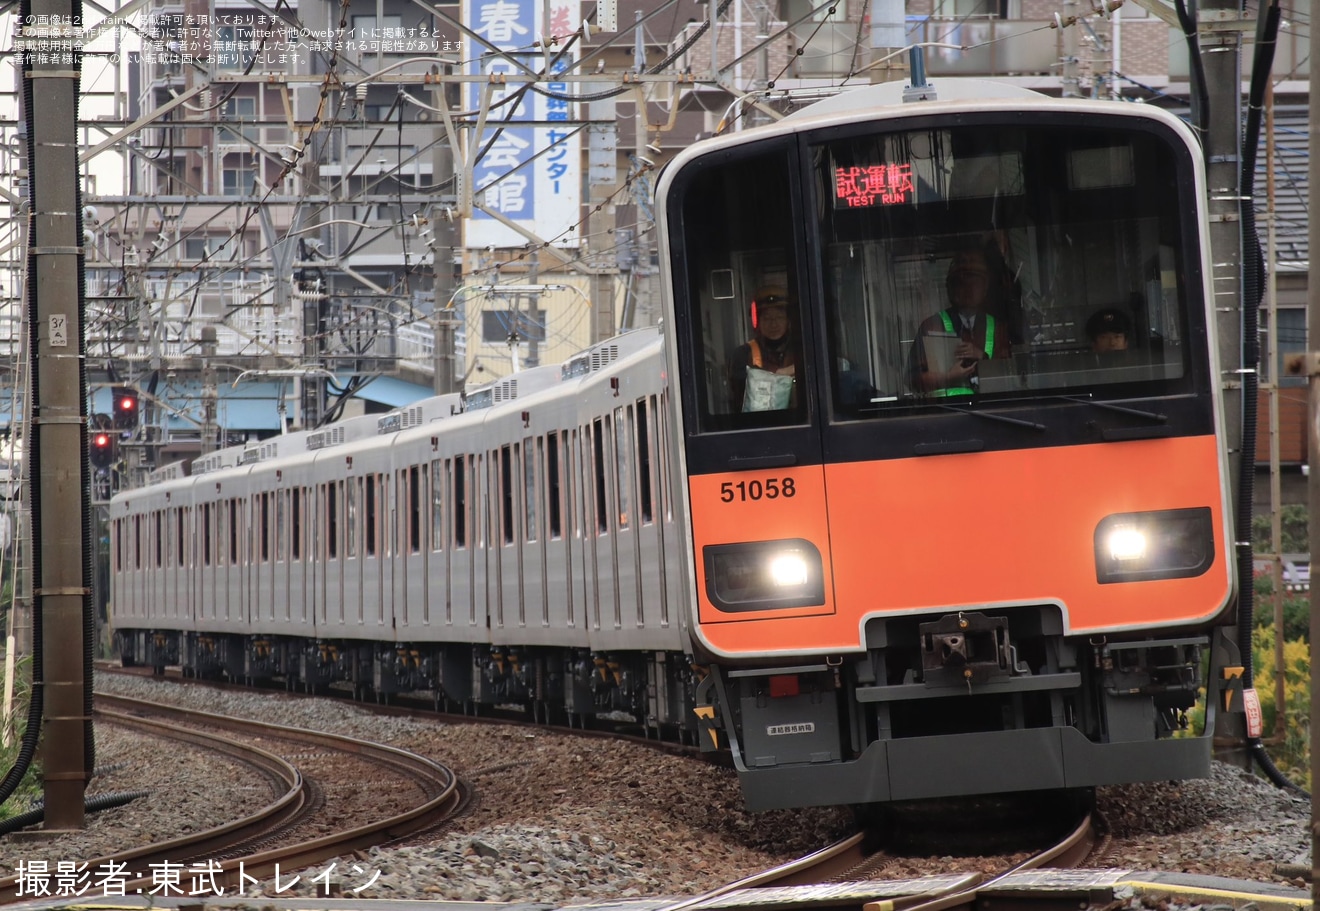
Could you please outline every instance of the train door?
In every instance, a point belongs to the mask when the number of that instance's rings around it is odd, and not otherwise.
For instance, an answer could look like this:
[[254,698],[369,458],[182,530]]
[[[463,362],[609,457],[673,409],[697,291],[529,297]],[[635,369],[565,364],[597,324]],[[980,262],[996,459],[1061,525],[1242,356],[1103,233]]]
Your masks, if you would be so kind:
[[183,581],[178,555],[179,530],[182,517],[182,507],[174,506],[166,510],[164,530],[165,538],[164,558],[167,566],[166,599],[166,614],[176,629],[183,617],[184,596],[182,591]]
[[364,624],[376,626],[382,623],[384,607],[381,594],[385,545],[382,532],[385,526],[386,504],[382,495],[381,474],[369,473],[361,479],[363,485],[362,510],[363,534],[361,564],[362,590],[362,611],[360,619]]
[[399,550],[394,559],[393,587],[395,591],[395,613],[400,619],[400,628],[411,628],[421,623],[425,593],[426,570],[425,549],[426,523],[422,522],[422,505],[425,501],[425,481],[428,465],[410,465],[397,473],[396,489],[399,493]]
[[179,506],[174,509],[174,526],[173,530],[174,556],[174,598],[176,602],[174,613],[180,622],[180,629],[189,628],[193,619],[193,592],[191,588],[192,573],[190,563],[191,549],[187,535],[191,517],[191,507]]
[[423,529],[421,555],[422,576],[421,581],[421,627],[429,627],[434,618],[444,617],[446,600],[449,595],[449,573],[444,563],[450,555],[445,533],[450,526],[446,524],[445,511],[446,490],[445,469],[448,459],[434,458],[423,468],[421,481],[422,523]]
[[148,588],[148,609],[152,617],[163,617],[163,581],[161,569],[162,562],[160,553],[162,512],[160,509],[152,509],[146,514],[147,520],[146,534],[147,538],[147,552],[145,561],[146,571],[145,576]]
[[490,629],[490,594],[493,586],[491,553],[497,536],[492,509],[497,501],[495,497],[497,463],[481,452],[473,456],[472,490],[484,492],[482,496],[474,496],[473,508],[474,520],[474,565],[472,581],[473,591],[472,612],[469,623],[472,629]]
[[[385,626],[392,624],[399,605],[393,598],[393,572],[394,560],[398,553],[398,514],[397,503],[398,489],[393,471],[377,475],[379,485],[380,541],[378,560],[380,571],[377,599],[380,606],[378,613],[378,622]],[[387,591],[392,596],[386,599]]]
[[214,581],[212,609],[212,620],[216,623],[229,616],[229,599],[231,584],[230,535],[234,533],[236,520],[231,501],[227,499],[218,499],[211,504],[210,528],[211,540],[211,576]]
[[539,624],[543,589],[541,579],[545,561],[540,551],[544,536],[538,527],[542,511],[539,500],[536,438],[526,437],[521,444],[515,444],[515,485],[518,489],[520,512],[517,523],[520,531],[520,539],[516,544],[518,585],[516,593],[517,623],[519,627],[526,627],[531,616]]
[[502,550],[512,542],[512,494],[507,446],[499,450],[491,450],[489,463],[490,481],[490,508],[489,547],[486,560],[487,584],[488,624],[496,627],[503,626],[505,581],[502,574],[502,568],[505,562]]
[[228,529],[224,537],[228,540],[228,549],[224,556],[227,585],[225,611],[220,617],[225,624],[236,622],[247,601],[246,587],[250,550],[248,538],[250,527],[248,502],[246,498],[232,498],[226,501],[228,509],[227,513]]
[[446,606],[451,588],[450,570],[448,565],[451,549],[447,534],[449,526],[446,511],[446,503],[453,504],[450,500],[452,488],[448,475],[449,459],[433,459],[424,478],[427,483],[423,496],[427,533],[424,539],[422,562],[425,568],[423,580],[421,622],[425,628],[447,621]]
[[574,561],[576,553],[572,531],[572,499],[573,493],[571,469],[566,471],[571,462],[571,454],[567,448],[568,431],[555,430],[545,437],[546,517],[546,557],[547,569],[545,585],[546,624],[554,629],[571,628],[574,619],[575,575]]
[[305,581],[303,571],[304,543],[301,539],[302,531],[302,487],[292,486],[286,491],[287,503],[287,532],[288,539],[287,560],[288,596],[281,607],[286,628],[291,634],[301,623],[305,591]]
[[293,621],[298,631],[304,633],[312,628],[312,611],[308,597],[312,586],[312,559],[308,552],[308,541],[312,527],[310,520],[310,492],[306,487],[298,486],[293,488],[293,501],[290,505],[289,520],[289,557],[292,562],[293,582],[289,600],[293,602]]
[[524,439],[524,458],[527,464],[524,474],[525,517],[526,537],[524,569],[524,622],[543,627],[549,627],[549,620],[546,585],[547,581],[547,551],[549,543],[547,516],[545,436]]
[[[470,613],[473,599],[474,583],[473,509],[471,504],[472,460],[464,453],[454,457],[452,462],[453,498],[450,508],[453,523],[451,540],[452,544],[448,560],[450,593],[445,608],[445,622],[452,625],[461,622],[461,617]],[[460,577],[462,581],[461,589],[456,582]]]
[[667,417],[670,413],[668,399],[670,392],[667,388],[662,390],[656,402],[655,416],[657,465],[659,524],[664,557],[660,575],[660,590],[662,594],[660,606],[660,624],[666,627],[677,614],[675,609],[683,587],[670,583],[679,578],[679,535],[674,519],[673,499],[675,487],[674,466],[671,459],[671,445],[669,436],[672,431],[672,426]]
[[[286,629],[291,615],[291,584],[288,516],[289,488],[278,488],[271,492],[272,530],[272,568],[270,589],[262,596],[268,599],[271,618],[279,628]],[[282,592],[284,596],[277,599],[276,592]]]
[[666,596],[664,572],[665,550],[663,523],[659,521],[656,507],[657,497],[655,413],[655,395],[637,400],[632,408],[634,421],[631,439],[635,449],[636,512],[636,554],[637,586],[639,602],[638,625],[653,628],[661,627],[661,609]]
[[640,626],[642,618],[642,596],[639,585],[639,505],[635,480],[636,459],[634,430],[635,414],[631,404],[614,408],[611,444],[612,456],[610,464],[615,507],[610,517],[614,525],[614,571],[616,583],[615,629]]
[[262,570],[261,536],[263,532],[261,502],[256,495],[247,498],[239,504],[244,514],[246,533],[244,542],[248,558],[241,560],[242,576],[240,607],[242,611],[243,622],[254,624],[264,619],[259,609],[258,588],[258,578]]
[[362,597],[363,580],[361,544],[363,483],[363,477],[350,477],[344,481],[345,501],[344,505],[345,539],[344,558],[343,618],[345,626],[360,626],[365,621]]
[[596,612],[593,607],[595,584],[593,580],[594,564],[594,538],[588,518],[592,486],[589,453],[589,432],[586,426],[572,429],[570,450],[572,465],[569,475],[573,488],[572,499],[574,551],[572,575],[574,581],[570,610],[576,605],[576,613],[570,613],[570,626],[576,622],[583,629],[591,628]]
[[495,588],[491,597],[494,614],[491,625],[499,630],[517,624],[521,613],[521,540],[519,516],[519,503],[521,444],[503,445],[498,451],[497,512],[498,535],[492,546],[494,581]]
[[591,616],[591,628],[597,630],[612,627],[616,597],[616,578],[613,566],[613,542],[610,536],[611,514],[608,447],[610,418],[595,418],[585,431],[584,446],[588,469],[588,513],[584,516],[585,530],[589,551],[589,612]]
[[190,574],[193,590],[193,605],[194,629],[199,629],[208,605],[213,603],[215,594],[214,581],[211,572],[210,562],[205,550],[214,536],[208,526],[211,516],[211,505],[199,503],[195,499],[190,511],[191,519],[190,537],[192,554],[191,559],[192,570]]
[[319,637],[325,620],[324,609],[326,597],[326,579],[330,563],[326,542],[328,535],[326,499],[327,485],[318,483],[309,488],[310,498],[308,503],[309,523],[308,577],[309,585],[307,608],[308,628]]

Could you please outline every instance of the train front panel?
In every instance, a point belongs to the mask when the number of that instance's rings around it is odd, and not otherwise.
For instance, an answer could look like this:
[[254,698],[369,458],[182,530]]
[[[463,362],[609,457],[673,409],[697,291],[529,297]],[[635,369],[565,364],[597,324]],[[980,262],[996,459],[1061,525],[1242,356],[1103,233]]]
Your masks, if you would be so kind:
[[709,743],[731,747],[751,806],[851,803],[1206,775],[1209,744],[1186,730],[1201,687],[1210,685],[1205,716],[1213,718],[1218,681],[1201,676],[1212,628],[1236,596],[1215,347],[1207,293],[1203,178],[1195,141],[1173,117],[1109,104],[1070,105],[1037,97],[884,106],[881,86],[778,125],[680,158],[660,186],[671,280],[672,366],[688,505],[686,564],[695,645],[710,671],[700,690]]

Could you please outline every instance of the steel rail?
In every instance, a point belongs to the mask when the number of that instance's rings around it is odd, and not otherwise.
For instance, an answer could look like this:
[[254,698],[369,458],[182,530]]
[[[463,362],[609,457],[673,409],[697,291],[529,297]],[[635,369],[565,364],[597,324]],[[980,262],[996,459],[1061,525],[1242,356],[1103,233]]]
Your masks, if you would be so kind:
[[[102,721],[227,755],[252,768],[268,781],[279,796],[272,802],[252,814],[203,831],[102,856],[87,862],[90,871],[104,864],[130,864],[135,870],[149,869],[151,865],[169,860],[182,861],[203,856],[258,837],[286,824],[304,812],[309,798],[308,785],[297,768],[282,758],[258,747],[240,743],[216,734],[184,728],[140,717],[99,709],[95,713]],[[0,904],[17,901],[18,876],[0,878]]]
[[[1089,813],[1067,836],[1050,847],[1033,855],[1005,872],[987,879],[981,874],[971,872],[939,890],[894,898],[883,903],[887,911],[945,911],[974,907],[982,891],[1017,873],[1048,867],[1072,868],[1084,862],[1094,848],[1095,836],[1093,814]],[[654,911],[687,911],[718,898],[746,889],[759,889],[844,881],[846,877],[841,874],[865,861],[862,844],[865,833],[857,833],[818,851],[698,895],[659,908]],[[757,908],[756,897],[749,896],[745,908]],[[721,911],[729,911],[736,906],[727,902],[721,904]]]
[[[287,873],[394,840],[441,823],[462,804],[458,778],[449,769],[422,756],[392,747],[349,737],[157,704],[135,699],[97,694],[97,711],[115,723],[136,724],[167,736],[235,755],[261,769],[263,776],[287,777],[290,771],[297,782],[297,797],[287,792],[277,802],[284,807],[277,822],[257,823],[254,818],[268,811],[203,832],[87,861],[87,870],[94,871],[107,862],[130,863],[125,893],[153,894],[161,885],[150,873],[152,863],[189,861],[251,845],[257,838],[271,839],[297,825],[306,814],[306,781],[298,770],[268,752],[205,732],[178,727],[184,723],[291,742],[352,755],[414,779],[428,799],[405,812],[366,824],[277,848],[252,851],[216,861],[211,882],[224,889],[240,885],[240,876],[262,880],[279,870]],[[0,880],[0,904],[17,901],[18,877]],[[167,722],[154,722],[128,712],[161,717]],[[179,882],[173,895],[189,894]],[[111,715],[109,706],[120,711]]]

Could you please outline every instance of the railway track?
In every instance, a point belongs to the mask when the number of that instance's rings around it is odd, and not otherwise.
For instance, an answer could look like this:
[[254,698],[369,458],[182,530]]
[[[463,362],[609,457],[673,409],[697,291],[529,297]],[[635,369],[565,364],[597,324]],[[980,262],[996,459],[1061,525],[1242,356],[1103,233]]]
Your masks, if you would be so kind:
[[[209,886],[237,888],[241,882],[265,881],[279,870],[287,873],[370,847],[385,844],[443,823],[463,804],[464,794],[451,770],[423,757],[392,747],[344,736],[281,726],[98,693],[96,715],[100,721],[221,752],[241,762],[272,787],[275,799],[255,814],[200,832],[88,860],[86,869],[94,871],[124,864],[122,880],[126,894],[146,893],[159,886],[159,865],[206,865]],[[327,784],[303,773],[303,769],[265,748],[272,741],[292,748],[301,764],[348,759],[364,777],[357,779],[378,788],[382,775],[405,781],[420,797],[400,811],[387,813],[370,822],[343,829],[324,818],[337,809]],[[0,878],[0,904],[20,900],[18,877]],[[375,774],[364,773],[365,766],[375,770]]]
[[985,893],[1010,886],[1015,878],[1046,868],[1071,869],[1087,861],[1099,842],[1094,815],[1089,812],[1063,839],[994,876],[973,872],[882,883],[876,881],[892,859],[879,852],[867,854],[864,848],[866,833],[857,833],[816,852],[693,897],[665,906],[656,911],[748,911],[769,907],[866,909],[870,911],[960,911],[975,908]]
[[[866,833],[858,833],[812,854],[665,907],[657,911],[707,911],[789,905],[806,908],[861,908],[874,900],[882,902],[870,911],[942,911],[973,907],[979,896],[1019,875],[1042,868],[1072,868],[1103,848],[1099,848],[1092,819],[1089,815],[1062,840],[993,876],[983,873],[950,874],[884,883],[907,858],[888,853],[865,850]],[[432,710],[362,703],[374,712],[435,719],[438,715]],[[451,716],[453,721],[515,723],[506,718],[474,718],[470,716]],[[617,732],[573,730],[573,734],[618,737]],[[201,685],[232,688],[224,683],[208,682]],[[110,697],[98,696],[98,704],[108,704]],[[198,685],[198,681],[177,680],[181,684]],[[248,686],[233,688],[251,692]]]

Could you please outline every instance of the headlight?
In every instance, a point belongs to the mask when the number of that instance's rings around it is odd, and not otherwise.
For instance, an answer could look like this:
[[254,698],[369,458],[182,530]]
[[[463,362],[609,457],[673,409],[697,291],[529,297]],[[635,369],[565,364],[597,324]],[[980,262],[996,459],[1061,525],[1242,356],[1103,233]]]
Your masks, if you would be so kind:
[[1102,584],[1109,583],[1195,577],[1207,572],[1214,561],[1215,552],[1211,509],[1198,508],[1112,515],[1102,520],[1095,530],[1094,541],[1097,581]]
[[1144,559],[1146,555],[1147,545],[1147,538],[1145,533],[1139,529],[1129,526],[1116,526],[1108,532],[1107,542],[1109,554],[1112,559],[1120,563]]
[[800,539],[706,546],[703,550],[707,596],[716,607],[725,611],[746,611],[820,605],[824,603],[824,586],[822,560],[818,549],[808,541]]

